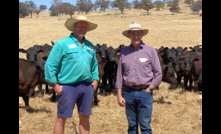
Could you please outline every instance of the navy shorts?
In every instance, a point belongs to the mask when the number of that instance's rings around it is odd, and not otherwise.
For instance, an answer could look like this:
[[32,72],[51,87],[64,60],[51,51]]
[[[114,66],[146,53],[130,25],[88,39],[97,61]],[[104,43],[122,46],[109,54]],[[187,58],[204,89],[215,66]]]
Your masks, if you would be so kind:
[[91,84],[92,83],[86,82],[78,82],[78,83],[66,85],[61,85],[63,86],[61,94],[58,95],[57,114],[58,117],[67,118],[71,118],[72,116],[75,105],[76,104],[77,104],[78,112],[79,114],[88,115],[88,116],[92,114],[92,107],[94,96],[94,92],[95,90]]

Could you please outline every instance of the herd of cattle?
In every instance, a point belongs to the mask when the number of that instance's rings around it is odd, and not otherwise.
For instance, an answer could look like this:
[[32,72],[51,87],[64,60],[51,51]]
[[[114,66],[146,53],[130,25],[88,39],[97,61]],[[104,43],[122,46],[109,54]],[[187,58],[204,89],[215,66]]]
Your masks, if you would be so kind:
[[[202,45],[195,45],[197,46],[186,48],[179,47],[175,48],[174,47],[170,48],[162,46],[157,50],[161,64],[163,75],[162,81],[170,84],[172,88],[176,89],[180,87],[187,91],[192,91],[193,87],[197,87],[197,91],[202,91]],[[30,110],[32,109],[29,105],[29,97],[37,95],[43,95],[42,84],[45,84],[45,93],[49,93],[49,88],[50,84],[44,78],[44,65],[51,50],[55,42],[51,41],[52,45],[45,44],[43,45],[35,45],[27,49],[20,48],[19,52],[26,54],[26,59],[19,58],[19,97],[22,97],[23,101],[24,101],[26,110]],[[108,47],[107,44],[98,44],[94,47],[96,47],[97,57],[99,69],[99,75],[100,79],[98,88],[94,91],[94,101],[93,105],[97,107],[99,100],[97,97],[98,94],[105,95],[112,93],[115,94],[116,90],[114,85],[116,80],[117,66],[120,55],[121,49],[126,46],[123,44],[119,45],[116,49],[111,46]],[[51,98],[52,103],[56,101],[56,93],[52,90],[53,94]],[[38,87],[38,93],[34,90],[37,85]],[[198,84],[196,86],[192,86],[193,82]]]

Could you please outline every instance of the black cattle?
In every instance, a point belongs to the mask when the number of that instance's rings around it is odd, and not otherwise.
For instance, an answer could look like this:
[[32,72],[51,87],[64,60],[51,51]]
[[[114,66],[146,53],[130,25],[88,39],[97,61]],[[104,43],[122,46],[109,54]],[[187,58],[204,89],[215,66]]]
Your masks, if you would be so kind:
[[[53,45],[54,45],[54,42],[52,41],[51,40],[52,46],[47,44],[46,42],[44,45],[37,45],[37,44],[31,47],[30,47],[27,49],[20,48],[19,51],[19,52],[26,53],[26,59],[30,61],[34,61],[38,63],[37,58],[38,55],[42,55],[43,52],[46,52],[51,50]],[[38,92],[40,95],[41,98],[43,95],[42,84],[39,84],[38,87],[39,91],[38,89]],[[47,83],[46,86],[46,93],[49,93],[49,89]]]
[[[195,65],[196,65],[200,67],[198,68],[203,68],[201,67],[200,66],[202,66],[202,62],[198,62],[202,60],[202,52],[188,52],[184,54],[183,53],[182,57],[184,61],[181,63],[183,64],[181,69],[185,72],[184,81],[184,88],[189,91],[193,90],[192,89],[192,83],[194,79],[195,82],[196,78],[193,78],[197,76],[193,76],[193,72],[198,71],[198,69],[193,71],[194,64]],[[198,78],[200,73],[198,72],[197,78]],[[200,64],[195,64],[198,63]]]
[[202,71],[201,69],[200,74],[198,80],[198,89],[201,94],[202,90]]
[[118,62],[120,58],[121,50],[125,47],[127,46],[123,44],[121,44],[115,49],[116,51],[116,61],[115,59],[117,66],[118,64]]
[[160,57],[163,64],[168,64],[166,63],[170,62],[169,58],[167,54],[168,54],[167,50],[170,48],[162,46],[158,49],[157,48],[157,52]]
[[169,60],[168,64],[169,63],[171,62],[176,74],[177,83],[176,88],[181,87],[181,79],[183,78],[185,79],[186,74],[184,73],[186,72],[181,69],[181,64],[183,64],[179,62],[182,62],[182,58],[181,58],[183,54],[185,54],[187,51],[187,47],[183,48],[182,47],[178,47],[176,48],[172,47],[172,48],[169,49],[169,47],[166,51],[166,54],[167,58],[165,59],[169,59]]
[[19,48],[19,52],[27,54],[26,55],[26,59],[30,61],[36,61],[36,54],[37,56],[38,52],[42,52],[40,51],[42,46],[40,45],[36,45],[38,44],[34,45],[33,47],[29,47],[28,49]]
[[182,55],[183,53],[187,52],[188,47],[187,49],[187,47],[183,48],[182,47],[178,47],[174,50],[176,50],[176,56]]
[[108,48],[106,44],[101,44],[103,45],[98,44],[94,47],[96,47],[96,53],[99,54],[102,60],[102,61],[106,62],[107,56],[107,50]]
[[202,45],[197,45],[193,47],[189,47],[190,49],[190,51],[197,52],[195,51],[200,52],[202,52]]
[[175,75],[175,71],[171,62],[169,62],[166,64],[164,64],[160,54],[159,52],[158,56],[160,61],[162,73],[163,77],[162,75],[162,81],[167,83],[171,84],[172,87],[176,87],[177,83],[177,80]]
[[[104,68],[104,74],[102,78],[102,82],[101,93],[102,95],[106,95],[106,93],[112,93],[110,92],[114,93],[115,91],[115,84],[114,86],[116,79],[117,68],[116,59],[116,49],[114,49],[111,45],[109,48],[108,46],[107,53],[107,60],[106,64]],[[109,84],[109,88],[108,86]]]
[[167,63],[169,64],[161,64],[162,74],[163,74],[162,79],[162,81],[168,83],[172,85],[172,87],[176,87],[177,83],[177,79],[176,78],[174,69],[172,65],[172,63]]
[[193,64],[191,69],[191,73],[192,79],[193,81],[198,83],[198,84],[197,86],[199,91],[202,92],[202,56],[200,56],[193,59]]
[[[41,55],[38,55],[37,58],[37,62],[39,66],[40,64],[41,68],[45,69],[44,68],[44,66],[47,59],[50,53],[50,50],[47,51],[43,52],[42,51]],[[56,94],[54,90],[52,90],[52,94],[51,99],[52,102],[56,102]],[[46,84],[47,87],[48,85],[48,83],[43,83],[38,85]],[[46,91],[48,89],[48,92],[45,93],[49,93],[49,89],[50,88],[46,88]],[[38,89],[40,90],[43,88]]]
[[106,63],[104,62],[99,54],[96,54],[96,57],[98,62],[99,76],[100,80],[98,82],[98,86],[94,93],[94,99],[93,104],[94,106],[98,106],[99,100],[97,96],[98,94],[98,88],[99,88],[101,84],[101,80],[104,74],[104,67]]
[[34,93],[34,92],[36,85],[44,83],[47,83],[44,78],[44,72],[42,68],[37,63],[33,61],[29,61],[24,59],[20,59],[19,57],[19,97],[23,97],[22,98],[25,104],[25,107],[27,111],[32,110],[32,109],[29,104],[29,96]]

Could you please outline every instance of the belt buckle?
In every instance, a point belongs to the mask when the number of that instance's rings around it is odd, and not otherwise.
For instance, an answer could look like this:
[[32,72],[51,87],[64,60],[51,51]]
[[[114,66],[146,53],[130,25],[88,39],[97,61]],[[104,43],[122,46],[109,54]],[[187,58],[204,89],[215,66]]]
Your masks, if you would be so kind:
[[142,88],[144,86],[140,85],[135,85],[133,86],[132,87],[132,88],[137,90]]
[[143,84],[141,85],[136,85],[135,84],[134,89],[139,90],[137,89],[142,89],[148,87],[148,85]]

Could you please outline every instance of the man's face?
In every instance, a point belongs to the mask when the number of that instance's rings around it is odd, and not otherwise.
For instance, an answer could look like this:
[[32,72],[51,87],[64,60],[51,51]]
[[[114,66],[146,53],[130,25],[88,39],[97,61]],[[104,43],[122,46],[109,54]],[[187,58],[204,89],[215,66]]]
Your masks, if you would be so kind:
[[140,44],[141,40],[143,36],[143,31],[141,30],[132,30],[129,32],[129,36],[130,38],[132,43],[135,44]]
[[78,22],[74,24],[74,33],[78,35],[79,36],[84,37],[85,34],[86,36],[88,25],[88,23],[84,22]]

